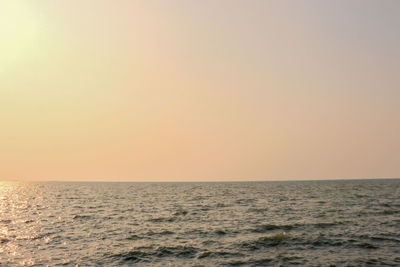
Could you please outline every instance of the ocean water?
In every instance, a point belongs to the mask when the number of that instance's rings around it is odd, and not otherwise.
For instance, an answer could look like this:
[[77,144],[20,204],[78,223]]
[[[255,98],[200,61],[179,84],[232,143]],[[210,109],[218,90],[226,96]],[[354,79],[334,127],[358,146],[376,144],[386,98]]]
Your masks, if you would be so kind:
[[241,183],[30,183],[8,182],[0,183],[0,266],[36,265],[97,266],[290,266],[400,266],[400,180],[365,180],[357,181],[257,182]]

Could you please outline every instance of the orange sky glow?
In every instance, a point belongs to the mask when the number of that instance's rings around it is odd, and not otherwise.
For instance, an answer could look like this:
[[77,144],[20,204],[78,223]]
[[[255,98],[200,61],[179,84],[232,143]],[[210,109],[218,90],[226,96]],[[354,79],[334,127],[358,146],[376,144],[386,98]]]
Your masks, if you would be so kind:
[[400,26],[400,1],[210,1],[165,1],[47,0],[29,1],[0,1],[0,180],[13,180],[184,181],[314,179],[400,177]]

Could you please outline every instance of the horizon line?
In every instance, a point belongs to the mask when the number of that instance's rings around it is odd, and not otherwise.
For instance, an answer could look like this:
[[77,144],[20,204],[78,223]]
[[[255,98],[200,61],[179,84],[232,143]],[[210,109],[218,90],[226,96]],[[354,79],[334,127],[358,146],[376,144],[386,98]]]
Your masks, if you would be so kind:
[[341,178],[319,179],[281,179],[247,180],[192,180],[194,181],[188,180],[148,180],[150,181],[142,180],[67,180],[63,179],[51,180],[37,180],[15,179],[1,179],[0,182],[53,182],[90,183],[144,183],[235,183],[258,182],[296,182],[319,181],[338,181],[371,180],[399,180],[400,177],[377,177],[373,178],[369,177],[370,178]]

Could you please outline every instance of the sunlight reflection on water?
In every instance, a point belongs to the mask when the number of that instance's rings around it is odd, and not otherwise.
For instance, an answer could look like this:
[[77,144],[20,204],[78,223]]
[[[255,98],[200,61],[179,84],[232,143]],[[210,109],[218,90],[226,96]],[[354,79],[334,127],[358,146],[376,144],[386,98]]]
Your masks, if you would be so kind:
[[27,255],[24,255],[21,251],[19,243],[34,239],[38,232],[39,227],[37,223],[33,223],[35,219],[27,219],[33,210],[30,203],[30,198],[41,198],[36,195],[34,183],[19,182],[11,181],[2,181],[0,184],[0,214],[2,214],[0,222],[0,243],[3,244],[0,249],[1,254],[0,257],[7,259],[14,258],[22,258],[23,260],[19,261],[19,265],[26,266],[34,265],[34,260]]
[[116,266],[138,264],[145,265],[210,266],[231,265],[270,266],[313,265],[326,265],[330,263],[340,266],[349,263],[356,266],[371,265],[395,265],[400,263],[398,256],[400,211],[400,200],[398,196],[400,181],[298,182],[242,183],[44,183],[0,182],[0,265],[12,266],[47,265],[67,264]]

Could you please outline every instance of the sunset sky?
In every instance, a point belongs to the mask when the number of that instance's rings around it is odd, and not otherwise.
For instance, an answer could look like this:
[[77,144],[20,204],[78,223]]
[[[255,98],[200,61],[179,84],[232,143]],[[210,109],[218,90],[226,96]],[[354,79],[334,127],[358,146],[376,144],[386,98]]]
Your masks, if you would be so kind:
[[66,0],[0,0],[0,180],[20,179],[25,180],[196,181],[233,180],[330,179],[389,177],[400,177],[400,0],[267,1],[215,0],[190,1]]

